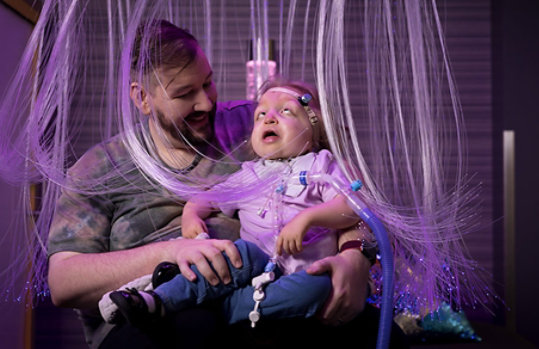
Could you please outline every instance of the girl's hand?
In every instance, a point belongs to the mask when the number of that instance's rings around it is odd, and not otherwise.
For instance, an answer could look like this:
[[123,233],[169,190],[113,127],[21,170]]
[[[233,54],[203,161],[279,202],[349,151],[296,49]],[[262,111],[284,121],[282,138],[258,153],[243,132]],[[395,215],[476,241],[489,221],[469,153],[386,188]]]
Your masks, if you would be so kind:
[[208,229],[203,219],[193,215],[194,216],[188,217],[186,216],[182,217],[182,235],[184,238],[193,239],[197,237],[201,233],[208,233]]
[[278,255],[281,255],[283,251],[290,255],[298,253],[302,251],[303,247],[302,243],[306,233],[309,227],[308,223],[304,219],[302,214],[298,214],[297,216],[293,218],[290,222],[285,225],[281,231],[277,239],[276,246],[276,251]]

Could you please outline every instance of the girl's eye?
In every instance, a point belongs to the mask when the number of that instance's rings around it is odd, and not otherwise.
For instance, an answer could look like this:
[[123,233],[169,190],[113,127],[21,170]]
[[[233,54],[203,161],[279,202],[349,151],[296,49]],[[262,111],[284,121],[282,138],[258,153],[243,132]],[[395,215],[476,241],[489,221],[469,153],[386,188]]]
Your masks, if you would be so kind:
[[292,110],[288,108],[285,108],[280,112],[284,115],[293,115],[293,114]]
[[264,117],[265,117],[266,113],[264,112],[259,112],[256,116],[256,120],[258,120]]

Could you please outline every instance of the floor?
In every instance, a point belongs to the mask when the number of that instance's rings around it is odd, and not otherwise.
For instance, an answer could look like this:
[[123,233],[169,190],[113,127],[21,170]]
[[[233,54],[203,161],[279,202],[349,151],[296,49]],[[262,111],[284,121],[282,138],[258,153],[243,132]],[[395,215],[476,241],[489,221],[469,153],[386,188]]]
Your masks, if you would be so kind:
[[533,349],[538,347],[519,336],[511,333],[503,327],[488,323],[472,322],[472,326],[476,334],[483,339],[479,342],[457,343],[435,343],[413,344],[411,349],[464,349],[517,349]]
[[[34,349],[46,349],[51,348],[60,349],[64,348],[73,349],[79,349],[88,348],[83,339],[83,335],[79,321],[76,315],[72,310],[56,308],[50,304],[43,304],[35,315],[34,340]],[[477,335],[483,339],[479,342],[467,343],[460,342],[430,343],[412,343],[411,349],[496,349],[500,348],[517,349],[528,349],[539,348],[527,341],[517,335],[511,333],[503,327],[489,323],[479,322],[471,322],[471,326]]]

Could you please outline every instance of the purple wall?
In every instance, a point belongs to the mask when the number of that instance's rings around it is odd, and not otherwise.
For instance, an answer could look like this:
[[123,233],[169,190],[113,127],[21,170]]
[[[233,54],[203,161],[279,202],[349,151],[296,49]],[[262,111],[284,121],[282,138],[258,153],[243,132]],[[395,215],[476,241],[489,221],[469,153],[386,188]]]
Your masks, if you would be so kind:
[[[17,65],[19,58],[23,51],[32,29],[33,25],[18,15],[5,5],[0,2],[0,42],[2,46],[0,53],[0,93],[3,93]],[[24,347],[24,305],[14,302],[6,302],[2,299],[0,303],[0,343],[3,348],[11,348],[16,349]],[[10,220],[13,216],[13,212],[18,194],[17,190],[0,180],[0,237],[6,236],[6,229],[9,229]],[[8,265],[9,261],[5,259],[7,249],[11,248],[10,240],[0,239],[0,271],[4,271]],[[4,275],[0,275],[0,285],[4,285]]]
[[[537,104],[539,95],[539,5],[538,0],[492,0],[493,16],[493,118],[495,126],[493,134],[495,152],[497,161],[493,174],[496,186],[502,184],[502,138],[501,134],[503,130],[514,130],[515,134],[515,263],[515,301],[516,331],[539,347],[539,333],[537,329],[539,306],[537,299],[539,292],[539,264],[537,260],[537,249],[539,245],[539,227],[537,220],[539,209],[539,182],[536,177],[539,172],[539,162],[537,157],[539,133],[539,109]],[[502,215],[503,201],[501,186],[493,206],[498,209],[498,216]],[[503,252],[503,239],[498,239],[500,246],[495,250]],[[503,227],[500,223],[495,234],[500,232]]]

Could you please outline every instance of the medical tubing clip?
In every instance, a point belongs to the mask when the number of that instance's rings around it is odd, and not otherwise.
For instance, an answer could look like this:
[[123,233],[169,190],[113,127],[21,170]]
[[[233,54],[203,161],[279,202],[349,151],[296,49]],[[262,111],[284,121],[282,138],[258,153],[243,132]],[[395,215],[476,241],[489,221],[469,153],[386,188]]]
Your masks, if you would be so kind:
[[254,309],[249,313],[249,319],[251,322],[251,327],[254,328],[261,317],[259,310],[260,304],[265,298],[265,294],[264,289],[266,285],[275,280],[275,275],[274,270],[276,266],[275,262],[271,258],[266,265],[263,273],[253,278],[251,283],[254,288],[253,296],[253,300],[255,301]]

